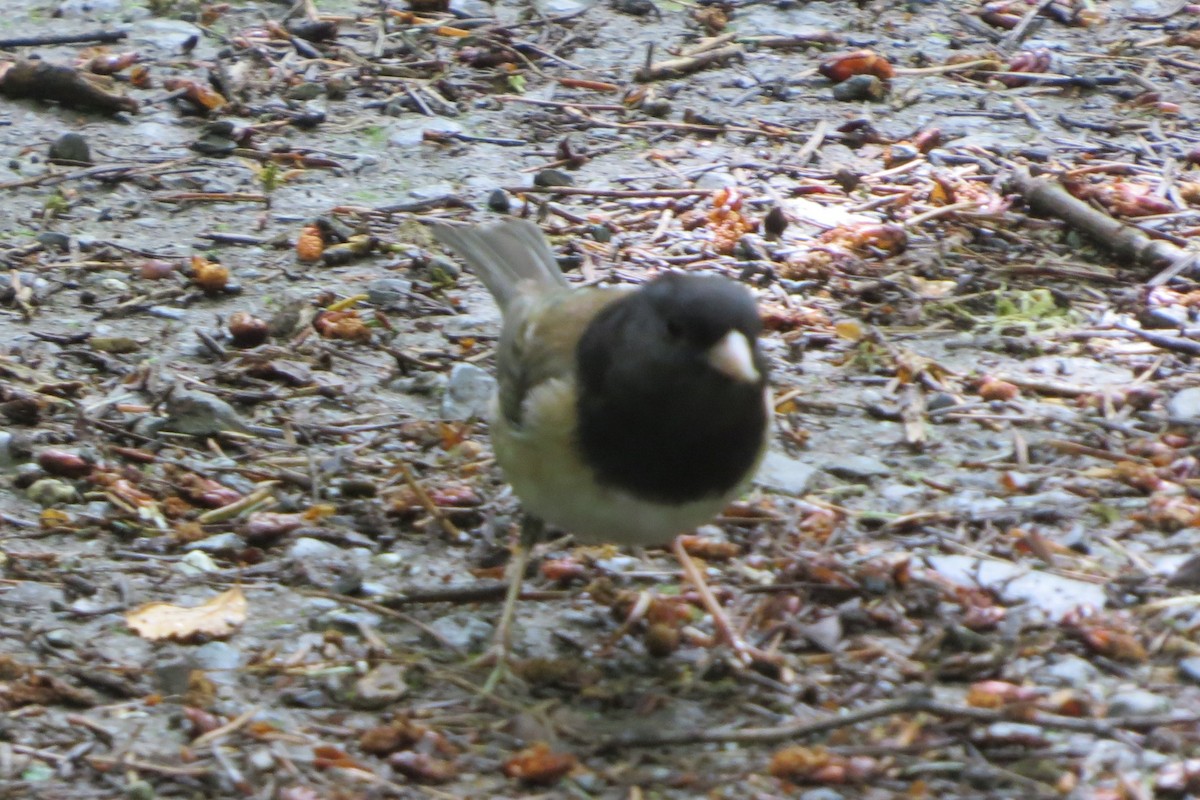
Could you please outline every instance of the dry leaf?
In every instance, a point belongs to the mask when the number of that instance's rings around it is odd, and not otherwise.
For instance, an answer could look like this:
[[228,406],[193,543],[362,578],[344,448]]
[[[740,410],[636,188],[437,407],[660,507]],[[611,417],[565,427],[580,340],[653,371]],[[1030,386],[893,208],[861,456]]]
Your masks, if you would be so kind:
[[201,637],[208,639],[221,639],[229,636],[245,621],[247,608],[246,598],[240,588],[236,587],[212,598],[201,606],[184,607],[166,603],[149,603],[126,614],[126,624],[144,638],[155,640],[170,639],[185,642]]

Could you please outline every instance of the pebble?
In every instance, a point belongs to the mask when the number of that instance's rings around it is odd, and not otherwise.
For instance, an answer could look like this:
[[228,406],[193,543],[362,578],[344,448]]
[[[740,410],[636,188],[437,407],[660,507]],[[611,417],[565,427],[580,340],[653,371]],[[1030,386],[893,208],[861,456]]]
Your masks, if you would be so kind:
[[540,13],[549,17],[566,16],[578,14],[586,10],[589,6],[588,4],[579,0],[543,0],[537,4]]
[[1169,306],[1158,306],[1144,310],[1138,317],[1139,324],[1146,329],[1169,329],[1183,327],[1189,322],[1188,310],[1179,304]]
[[240,536],[232,531],[213,535],[201,540],[190,543],[183,548],[187,551],[201,551],[207,553],[225,553],[241,551],[246,547],[246,541]]
[[1168,698],[1145,690],[1137,689],[1132,689],[1114,695],[1109,701],[1108,716],[1147,715],[1152,715],[1165,713],[1171,710],[1172,704]]
[[12,434],[7,431],[0,431],[0,470],[6,470],[18,463],[12,451],[11,446],[13,439]]
[[77,491],[70,485],[55,478],[43,478],[32,483],[25,491],[28,498],[44,508],[48,508],[62,504],[69,504],[75,502],[78,498]]
[[1177,666],[1179,672],[1181,677],[1194,683],[1200,683],[1200,657],[1189,657],[1181,660]]
[[574,186],[575,182],[573,177],[568,173],[562,170],[552,168],[548,168],[539,171],[534,175],[533,184],[540,187]]
[[67,132],[60,135],[51,145],[49,151],[49,159],[54,160],[70,161],[87,164],[93,164],[87,139],[77,132]]
[[402,554],[397,552],[387,552],[378,554],[374,557],[375,563],[379,566],[388,569],[394,569],[404,563],[406,557]]
[[849,480],[862,479],[890,475],[892,472],[891,468],[880,460],[867,456],[851,454],[841,456],[836,462],[825,465],[824,470],[838,477]]
[[508,194],[501,188],[496,188],[489,193],[487,201],[487,207],[492,211],[499,213],[508,213],[511,209],[511,201]]
[[1167,402],[1166,407],[1169,421],[1174,424],[1185,425],[1200,425],[1200,385],[1181,390],[1173,395]]
[[282,698],[285,703],[296,707],[305,708],[320,708],[328,705],[328,699],[324,692],[318,689],[305,690],[290,692],[284,692]]
[[169,415],[165,426],[166,430],[195,436],[208,437],[225,430],[245,432],[247,428],[231,405],[218,397],[202,392],[175,388],[167,399],[166,406]]
[[269,748],[261,747],[250,751],[248,758],[249,765],[260,773],[273,773],[276,767],[276,761],[275,756]]
[[231,672],[238,669],[245,663],[243,652],[225,642],[217,641],[212,641],[198,647],[191,653],[198,667],[207,671],[222,671]]
[[351,703],[356,708],[369,710],[382,708],[400,700],[408,693],[408,687],[404,678],[405,670],[401,665],[384,663],[355,682]]
[[66,234],[55,231],[48,231],[38,234],[37,241],[47,249],[68,252],[70,248],[70,237]]
[[412,288],[412,281],[396,278],[383,278],[372,281],[366,288],[369,303],[387,309],[407,304]]
[[71,631],[60,628],[47,631],[43,634],[44,641],[51,646],[57,648],[69,648],[74,646],[74,637]]
[[878,77],[871,75],[861,74],[856,75],[833,87],[833,98],[840,101],[881,100],[887,95],[887,86]]
[[699,177],[694,183],[695,189],[711,190],[715,190],[732,187],[737,185],[738,181],[731,173],[719,170],[710,170]]
[[822,787],[803,792],[799,797],[799,800],[843,800],[844,795],[837,791],[826,787]]
[[207,553],[197,550],[193,550],[183,556],[176,566],[177,570],[186,575],[210,574],[219,571],[219,567]]
[[768,490],[795,496],[799,496],[808,493],[818,470],[784,453],[777,451],[770,451],[763,460],[755,480],[758,485]]
[[464,612],[441,617],[430,624],[430,628],[451,647],[466,651],[475,650],[492,636],[493,624],[473,614]]
[[343,555],[341,548],[324,541],[308,537],[300,537],[294,541],[288,551],[288,557],[297,560],[309,560],[335,558],[339,558]]
[[154,670],[160,691],[163,695],[170,696],[182,695],[188,690],[191,673],[199,666],[190,656],[189,658],[161,663]]
[[486,417],[497,382],[486,370],[472,364],[458,363],[452,368],[442,402],[441,413],[443,418],[449,420],[463,420]]

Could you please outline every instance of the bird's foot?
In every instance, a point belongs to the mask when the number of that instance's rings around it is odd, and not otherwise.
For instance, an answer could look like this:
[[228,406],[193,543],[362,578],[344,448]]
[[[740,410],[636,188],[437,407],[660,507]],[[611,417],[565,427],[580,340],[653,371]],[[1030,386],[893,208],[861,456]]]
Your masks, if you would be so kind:
[[736,630],[709,587],[702,573],[685,549],[681,540],[678,536],[672,543],[671,548],[682,568],[686,577],[700,596],[701,602],[712,618],[718,641],[729,645],[739,666],[749,668],[757,664],[779,665],[782,661],[780,654],[764,651],[749,644]]

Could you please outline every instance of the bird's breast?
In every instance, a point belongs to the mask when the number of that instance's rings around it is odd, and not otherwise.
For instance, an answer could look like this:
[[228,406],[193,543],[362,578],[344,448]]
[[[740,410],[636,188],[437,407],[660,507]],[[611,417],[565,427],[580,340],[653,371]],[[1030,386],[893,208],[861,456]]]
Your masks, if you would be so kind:
[[707,522],[722,510],[741,488],[741,481],[725,490],[674,503],[640,496],[626,489],[599,481],[595,470],[581,460],[576,427],[576,392],[573,380],[555,379],[533,388],[526,397],[521,424],[516,427],[501,414],[493,414],[492,439],[497,461],[527,511],[589,543],[656,545],[668,543],[674,536]]

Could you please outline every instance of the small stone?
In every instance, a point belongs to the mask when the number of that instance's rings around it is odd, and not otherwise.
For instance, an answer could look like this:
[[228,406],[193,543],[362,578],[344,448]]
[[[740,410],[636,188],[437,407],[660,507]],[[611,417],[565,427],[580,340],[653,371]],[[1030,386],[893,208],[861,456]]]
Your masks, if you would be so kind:
[[46,643],[55,648],[69,648],[74,646],[74,637],[71,631],[59,628],[50,630],[44,633],[43,637]]
[[244,550],[246,546],[245,540],[237,534],[232,532],[226,532],[210,536],[201,540],[189,543],[183,548],[187,551],[200,551],[211,554],[226,553],[234,553]]
[[197,666],[207,672],[232,672],[238,669],[245,663],[243,652],[223,641],[212,641],[198,647],[192,653]]
[[341,548],[324,541],[308,537],[300,537],[294,541],[288,551],[288,557],[297,560],[309,560],[339,558],[343,555]]
[[893,474],[891,468],[879,460],[868,456],[850,454],[841,456],[837,461],[826,465],[824,470],[838,477],[849,480],[859,480]]
[[473,418],[482,418],[486,416],[495,390],[496,380],[485,370],[472,364],[458,363],[451,370],[441,408],[443,418],[449,420],[465,420]]
[[163,695],[170,696],[183,695],[188,690],[191,673],[198,668],[197,663],[189,656],[188,658],[159,664],[154,671],[158,684],[159,690]]
[[1134,689],[1114,695],[1109,701],[1108,716],[1137,716],[1161,714],[1171,710],[1172,704],[1168,698],[1140,689]]
[[405,556],[400,553],[393,552],[379,553],[374,559],[377,565],[386,569],[394,569],[405,562]]
[[401,665],[384,663],[377,667],[354,683],[353,696],[349,698],[351,705],[357,708],[367,710],[383,708],[402,699],[408,693],[408,687],[404,679],[405,671]]
[[14,438],[12,434],[7,431],[0,430],[0,471],[7,470],[19,463],[13,451],[12,446]]
[[822,787],[803,792],[799,797],[799,800],[844,800],[844,795],[837,791],[826,787]]
[[960,404],[960,399],[951,393],[945,392],[938,392],[933,395],[927,400],[926,405],[927,411],[935,411],[944,408],[948,408],[956,406]]
[[497,188],[490,192],[487,199],[487,206],[489,210],[499,213],[508,213],[511,209],[511,201],[508,194],[502,188]]
[[569,174],[562,170],[551,168],[541,170],[535,174],[533,181],[534,185],[539,187],[574,186],[575,184],[574,178]]
[[219,571],[219,567],[207,553],[197,550],[193,550],[183,556],[176,566],[179,571],[187,575],[210,574]]
[[877,101],[883,99],[887,93],[887,86],[875,75],[859,74],[852,77],[833,87],[833,95],[834,99],[847,102],[865,100]]
[[284,94],[288,100],[302,101],[310,100],[322,95],[325,91],[324,87],[318,82],[305,82],[289,88]]
[[735,187],[739,181],[729,172],[721,170],[710,170],[699,177],[693,184],[696,189],[710,190],[715,191],[721,189]]
[[47,231],[38,234],[37,241],[44,247],[49,250],[56,250],[62,252],[68,252],[70,248],[70,238],[67,234],[55,231]]
[[1167,401],[1166,408],[1169,420],[1172,424],[1183,425],[1200,425],[1200,385],[1183,389],[1176,393]]
[[273,773],[276,767],[276,758],[269,748],[265,747],[260,747],[250,751],[248,758],[248,762],[252,768],[261,773]]
[[203,392],[175,388],[168,398],[166,405],[168,417],[163,429],[173,432],[196,436],[209,437],[226,430],[242,432],[246,432],[247,428],[231,405],[219,398]]
[[474,614],[466,613],[457,613],[444,616],[430,623],[430,628],[450,647],[465,651],[475,650],[492,636],[493,627],[491,623]]
[[579,0],[543,0],[537,4],[539,13],[548,17],[564,17],[576,15],[586,10],[590,5]]
[[59,136],[52,144],[49,151],[49,159],[53,162],[64,161],[85,164],[92,164],[89,146],[86,139],[81,134],[74,132],[66,132]]
[[285,704],[302,708],[322,708],[329,704],[329,699],[324,692],[318,689],[307,689],[309,690],[286,691],[282,693],[281,698]]
[[372,281],[366,288],[368,302],[385,309],[390,309],[406,305],[412,290],[412,281],[396,278],[383,278]]
[[1177,666],[1179,672],[1181,677],[1194,683],[1200,684],[1200,657],[1189,657],[1181,660]]
[[764,459],[755,479],[756,484],[768,490],[796,496],[800,496],[808,492],[817,474],[817,469],[778,451],[770,451]]
[[32,502],[36,503],[44,508],[48,508],[63,504],[69,504],[75,502],[78,498],[76,490],[70,485],[55,478],[43,478],[32,483],[26,490],[26,495]]
[[1172,305],[1168,306],[1157,306],[1146,309],[1138,315],[1138,321],[1143,329],[1173,329],[1185,326],[1189,322],[1188,309],[1180,305]]

